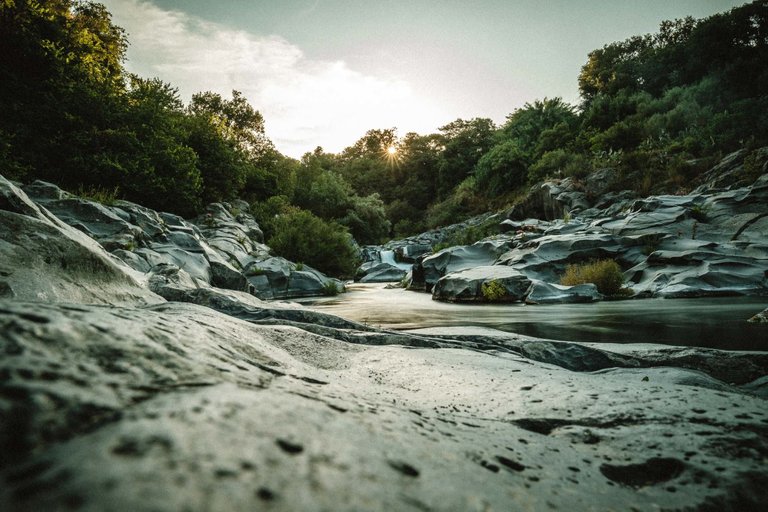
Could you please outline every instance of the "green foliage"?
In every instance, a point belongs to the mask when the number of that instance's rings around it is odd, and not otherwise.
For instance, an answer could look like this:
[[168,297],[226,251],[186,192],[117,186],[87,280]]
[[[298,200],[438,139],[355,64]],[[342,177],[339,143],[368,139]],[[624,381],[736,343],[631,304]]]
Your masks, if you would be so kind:
[[588,175],[593,169],[593,164],[590,158],[585,155],[580,153],[576,153],[561,149],[545,152],[538,161],[528,168],[528,179],[529,183],[535,183],[543,180],[547,178],[572,177],[577,178],[582,178]]
[[481,286],[481,292],[485,300],[489,302],[496,302],[502,300],[507,294],[505,286],[498,280],[494,279],[494,280],[483,282]]
[[100,187],[88,188],[90,189],[81,188],[77,190],[76,195],[82,198],[100,203],[107,206],[113,206],[119,199],[119,187],[115,187],[112,189],[108,189]]
[[707,215],[710,208],[706,205],[699,204],[695,204],[690,207],[689,212],[690,216],[694,219],[699,222],[707,222]]
[[490,220],[479,224],[470,226],[463,229],[453,232],[440,243],[433,247],[433,253],[445,248],[457,246],[471,245],[487,237],[498,234],[499,230],[496,220]]
[[527,177],[528,160],[516,140],[509,140],[493,147],[479,160],[475,169],[476,184],[478,189],[496,196],[512,190],[526,183]]
[[620,266],[614,260],[604,259],[582,264],[575,264],[567,266],[564,274],[561,278],[560,283],[564,285],[570,286],[587,283],[591,283],[595,284],[599,292],[605,295],[616,295],[620,293],[624,282],[624,278]]
[[538,159],[544,152],[565,147],[571,143],[575,137],[578,118],[574,107],[566,103],[560,98],[545,99],[526,104],[507,116],[507,121],[501,129],[500,137],[504,140],[510,140],[515,141],[518,148],[527,159],[534,160]]
[[323,286],[323,295],[328,296],[334,296],[339,295],[340,291],[336,283],[332,281],[327,281]]
[[476,118],[469,121],[458,119],[440,128],[442,133],[441,142],[442,148],[437,168],[437,198],[446,198],[454,188],[466,179],[480,159],[494,145],[495,127],[491,119],[481,118]]
[[377,193],[366,197],[353,196],[345,216],[338,220],[340,224],[347,227],[356,241],[362,244],[376,244],[383,243],[390,233],[391,224],[386,215],[384,204]]
[[359,257],[345,229],[337,223],[327,222],[307,211],[298,209],[293,209],[287,213],[281,214],[272,221],[272,234],[269,238],[267,243],[275,253],[292,261],[302,261],[327,274],[339,277],[348,277],[354,275]]

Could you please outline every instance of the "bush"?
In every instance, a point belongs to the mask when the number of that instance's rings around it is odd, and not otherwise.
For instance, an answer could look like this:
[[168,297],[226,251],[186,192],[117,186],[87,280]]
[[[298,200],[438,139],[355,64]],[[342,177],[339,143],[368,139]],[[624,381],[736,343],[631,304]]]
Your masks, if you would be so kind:
[[507,293],[505,286],[498,280],[496,279],[482,283],[481,288],[481,292],[483,296],[486,301],[493,302],[501,300]]
[[292,261],[301,261],[327,274],[337,277],[348,277],[353,276],[358,264],[359,257],[356,250],[353,246],[349,235],[343,227],[336,223],[324,221],[306,210],[294,209],[287,213],[281,214],[272,221],[272,235],[268,240],[268,244],[276,254]]
[[587,283],[592,283],[596,285],[599,292],[605,295],[616,295],[620,293],[624,282],[624,278],[620,266],[613,260],[606,259],[593,261],[588,263],[568,265],[565,272],[560,281],[561,284],[570,286]]

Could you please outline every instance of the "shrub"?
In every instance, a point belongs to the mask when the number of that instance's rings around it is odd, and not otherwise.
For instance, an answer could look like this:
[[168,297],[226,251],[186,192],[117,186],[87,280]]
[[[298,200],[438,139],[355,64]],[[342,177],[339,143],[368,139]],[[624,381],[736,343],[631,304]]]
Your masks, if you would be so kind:
[[494,279],[494,280],[484,282],[481,286],[481,292],[483,296],[486,301],[493,302],[501,300],[507,293],[505,286],[498,280]]
[[275,218],[272,223],[272,236],[268,239],[268,244],[276,254],[293,261],[301,261],[327,274],[338,277],[348,277],[354,275],[359,259],[356,249],[352,245],[350,236],[344,228],[337,223],[324,221],[306,210],[294,209]]
[[616,295],[620,293],[624,282],[624,278],[620,267],[614,260],[604,259],[582,264],[578,264],[568,265],[564,274],[561,278],[561,284],[570,286],[587,283],[592,283],[596,285],[599,292],[605,295]]
[[323,294],[326,296],[335,296],[339,294],[339,289],[336,283],[332,281],[327,281],[323,286]]
[[103,187],[92,187],[90,188],[80,187],[76,193],[79,196],[84,199],[100,203],[107,206],[113,206],[119,198],[119,189],[117,186],[111,189]]

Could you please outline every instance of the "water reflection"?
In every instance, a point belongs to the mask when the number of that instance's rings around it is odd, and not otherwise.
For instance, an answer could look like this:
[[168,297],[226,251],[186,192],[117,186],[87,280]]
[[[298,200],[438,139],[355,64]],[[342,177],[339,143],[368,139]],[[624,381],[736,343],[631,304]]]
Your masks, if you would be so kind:
[[750,324],[745,320],[768,306],[768,299],[764,297],[743,297],[688,299],[654,299],[588,304],[529,306],[521,304],[499,305],[458,305],[432,301],[430,295],[398,289],[386,289],[380,284],[353,284],[349,292],[336,297],[300,301],[307,307],[371,325],[400,330],[430,327],[463,326],[483,326],[510,332],[551,339],[590,342],[633,343],[655,343],[740,350],[768,350],[768,325]]

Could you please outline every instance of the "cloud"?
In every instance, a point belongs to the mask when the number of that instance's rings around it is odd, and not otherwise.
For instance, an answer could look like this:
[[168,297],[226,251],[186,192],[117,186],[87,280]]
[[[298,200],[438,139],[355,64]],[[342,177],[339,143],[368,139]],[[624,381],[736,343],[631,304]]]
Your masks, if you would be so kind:
[[278,36],[260,36],[196,18],[181,12],[164,10],[145,0],[107,0],[106,4],[116,24],[126,29],[129,41],[127,69],[145,77],[157,77],[177,87],[186,102],[194,92],[213,91],[228,97],[233,89],[239,90],[265,116],[267,133],[281,152],[295,158],[319,145],[335,153],[352,144],[369,129],[398,127],[401,131],[433,131],[443,118],[427,99],[418,98],[409,83],[385,77],[367,75],[350,68],[344,61],[324,61],[308,59],[299,47]]

